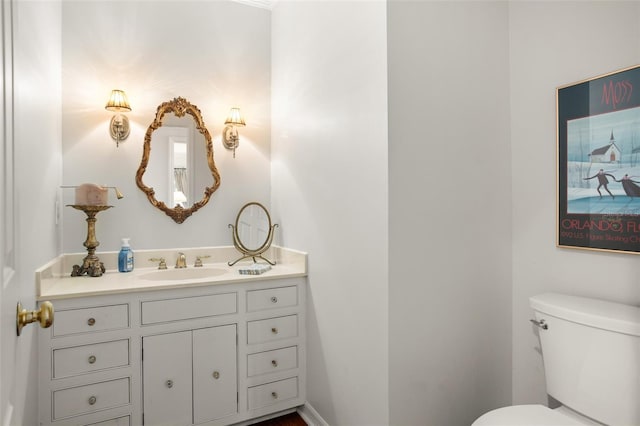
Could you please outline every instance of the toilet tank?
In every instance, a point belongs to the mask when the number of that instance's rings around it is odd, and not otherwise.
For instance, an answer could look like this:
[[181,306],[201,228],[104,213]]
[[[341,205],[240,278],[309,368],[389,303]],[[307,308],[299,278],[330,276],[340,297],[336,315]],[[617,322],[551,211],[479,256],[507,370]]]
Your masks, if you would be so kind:
[[548,329],[538,328],[544,364],[547,393],[564,405],[584,415],[607,425],[640,425],[640,307],[560,294],[548,293],[530,298],[530,304],[538,321],[544,321]]

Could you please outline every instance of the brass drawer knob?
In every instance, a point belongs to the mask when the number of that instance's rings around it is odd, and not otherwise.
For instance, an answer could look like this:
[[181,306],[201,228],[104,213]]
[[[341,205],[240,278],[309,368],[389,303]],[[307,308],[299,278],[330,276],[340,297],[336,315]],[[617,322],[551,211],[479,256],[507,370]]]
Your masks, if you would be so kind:
[[271,328],[271,332],[274,334],[278,334],[278,329],[276,327],[272,327],[274,328]]
[[94,364],[96,361],[97,360],[95,356],[91,355],[92,356],[89,356],[88,360],[89,364]]
[[95,318],[90,318],[87,320],[87,324],[90,326],[94,326],[96,322]]
[[278,396],[277,391],[276,393],[275,391],[271,393],[271,395],[274,399],[278,399]]
[[272,303],[276,303],[278,302],[278,298],[276,296],[272,296],[274,297],[271,297],[271,301]]
[[214,379],[219,379],[220,375],[221,374],[217,371],[214,371],[212,375]]
[[88,400],[89,405],[93,405],[96,404],[97,400],[98,399],[94,396],[91,396]]
[[272,360],[271,363],[274,368],[277,367],[278,367],[278,363],[277,360]]
[[173,386],[173,381],[171,380],[167,380],[166,383],[166,387],[168,388],[172,388]]

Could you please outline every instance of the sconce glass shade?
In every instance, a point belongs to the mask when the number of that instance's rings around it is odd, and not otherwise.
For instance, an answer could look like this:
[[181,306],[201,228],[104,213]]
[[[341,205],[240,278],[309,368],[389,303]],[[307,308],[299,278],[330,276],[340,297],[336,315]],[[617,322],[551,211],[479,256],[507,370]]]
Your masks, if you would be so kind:
[[131,110],[127,96],[123,90],[112,90],[110,97],[105,107],[106,110],[117,112],[130,112]]
[[241,114],[240,109],[240,108],[235,107],[230,109],[230,111],[228,116],[224,124],[237,126],[241,127],[245,126],[245,122],[244,119]]

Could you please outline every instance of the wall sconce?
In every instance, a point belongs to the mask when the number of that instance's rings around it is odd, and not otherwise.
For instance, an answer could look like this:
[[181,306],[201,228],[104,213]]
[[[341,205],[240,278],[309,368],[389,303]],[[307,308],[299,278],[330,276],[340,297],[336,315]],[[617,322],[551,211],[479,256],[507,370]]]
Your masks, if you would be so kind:
[[130,132],[129,121],[126,116],[119,113],[124,112],[130,112],[131,110],[127,97],[124,91],[120,90],[112,90],[110,97],[105,107],[106,110],[116,112],[116,113],[112,118],[110,122],[110,135],[115,140],[117,145],[128,137]]
[[233,156],[235,159],[235,151],[239,144],[239,138],[238,134],[237,127],[245,127],[245,122],[238,107],[232,107],[227,118],[225,121],[225,127],[223,131],[223,143],[226,149],[233,149]]

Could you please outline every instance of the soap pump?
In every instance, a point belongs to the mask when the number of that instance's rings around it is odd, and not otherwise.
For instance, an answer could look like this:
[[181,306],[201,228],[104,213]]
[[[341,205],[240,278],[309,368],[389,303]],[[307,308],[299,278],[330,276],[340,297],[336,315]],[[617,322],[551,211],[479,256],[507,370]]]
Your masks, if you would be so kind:
[[122,246],[118,258],[118,268],[119,272],[130,272],[134,269],[134,264],[133,253],[130,247],[129,238],[122,238]]

